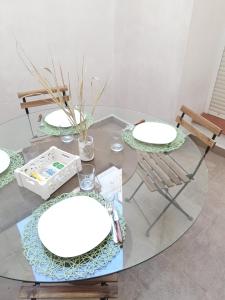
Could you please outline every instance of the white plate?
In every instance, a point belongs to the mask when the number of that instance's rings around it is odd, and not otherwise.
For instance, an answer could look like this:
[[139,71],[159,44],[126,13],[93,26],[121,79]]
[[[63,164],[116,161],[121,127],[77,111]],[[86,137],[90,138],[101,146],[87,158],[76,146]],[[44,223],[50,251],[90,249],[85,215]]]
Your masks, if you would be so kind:
[[157,144],[167,144],[171,142],[175,139],[177,135],[177,131],[174,127],[167,124],[155,122],[145,122],[136,126],[133,131],[133,137],[138,140],[146,143]]
[[40,239],[46,248],[55,255],[62,257],[74,257],[86,253],[101,243],[108,235],[111,229],[111,219],[107,211],[99,202],[92,198],[87,196],[75,196],[61,201],[48,209],[40,218],[38,224],[38,232]]
[[[61,109],[54,111],[48,114],[45,118],[45,122],[52,126],[59,127],[64,127],[62,128],[70,127],[72,126],[65,112]],[[77,124],[81,123],[80,122],[80,114],[78,110],[74,110],[75,115]]]
[[0,173],[4,172],[9,166],[10,162],[10,158],[8,154],[5,151],[1,150],[0,151]]

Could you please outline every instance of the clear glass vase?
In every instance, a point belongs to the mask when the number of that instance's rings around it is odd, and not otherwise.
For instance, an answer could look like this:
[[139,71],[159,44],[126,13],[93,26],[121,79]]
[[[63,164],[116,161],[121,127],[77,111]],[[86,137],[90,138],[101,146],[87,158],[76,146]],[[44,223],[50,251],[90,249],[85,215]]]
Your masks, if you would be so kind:
[[84,137],[80,136],[78,139],[78,144],[79,154],[82,161],[90,161],[94,159],[94,144],[93,137],[91,136]]

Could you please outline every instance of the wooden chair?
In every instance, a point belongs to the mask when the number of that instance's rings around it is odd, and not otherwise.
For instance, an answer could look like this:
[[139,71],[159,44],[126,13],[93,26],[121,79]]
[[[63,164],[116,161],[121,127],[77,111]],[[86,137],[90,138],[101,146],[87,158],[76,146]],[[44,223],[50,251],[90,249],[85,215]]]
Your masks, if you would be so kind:
[[[33,139],[35,136],[34,132],[30,118],[30,109],[35,107],[52,104],[56,104],[55,103],[51,96],[50,98],[46,98],[46,95],[48,95],[48,91],[45,89],[38,89],[36,90],[32,90],[28,91],[20,92],[17,93],[18,98],[23,101],[20,104],[21,109],[24,109],[28,119]],[[58,88],[54,87],[52,89],[56,96],[60,95],[57,93],[61,93],[62,98],[65,103],[66,107],[67,105],[67,101],[69,100],[69,96],[65,95],[68,90],[67,86],[62,86]]]
[[[186,130],[204,145],[205,150],[194,170],[189,174],[173,157],[168,154],[150,154],[142,152],[138,152],[138,163],[137,172],[141,179],[141,182],[127,201],[134,199],[134,196],[143,184],[145,184],[151,192],[157,191],[168,200],[168,204],[161,212],[154,222],[150,223],[144,214],[145,218],[149,224],[146,234],[148,236],[151,229],[157,222],[171,205],[173,205],[183,213],[189,220],[193,219],[176,201],[177,198],[194,177],[206,155],[207,155],[208,151],[216,145],[215,138],[221,134],[222,129],[185,106],[181,106],[181,116],[177,116],[176,120],[177,124],[177,128],[180,126],[184,127]],[[211,137],[204,133],[194,126],[196,123],[207,129],[212,133]],[[181,186],[173,197],[169,191],[169,189],[174,186]],[[187,120],[184,120],[185,114],[191,118],[191,122]]]
[[118,284],[117,286],[118,279],[117,272],[115,274],[94,279],[76,282],[69,284],[37,284],[33,286],[29,284],[23,285],[20,290],[19,299],[27,299],[31,300],[46,299],[48,300],[53,299],[84,299],[98,299],[103,300],[114,299],[118,298]]

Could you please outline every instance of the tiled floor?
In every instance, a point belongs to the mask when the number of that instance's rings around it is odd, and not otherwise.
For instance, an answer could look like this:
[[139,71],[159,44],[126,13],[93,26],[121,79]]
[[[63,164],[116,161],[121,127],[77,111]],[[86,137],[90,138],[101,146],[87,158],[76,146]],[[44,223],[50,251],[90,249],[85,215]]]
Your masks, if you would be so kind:
[[[124,300],[145,300],[149,299],[158,300],[166,300],[170,299],[177,300],[195,300],[199,299],[212,300],[217,300],[225,299],[225,241],[224,237],[225,229],[225,158],[214,153],[209,153],[207,159],[207,163],[209,170],[209,187],[208,198],[201,214],[196,222],[186,234],[172,246],[162,254],[139,266],[130,270],[124,272],[119,275],[119,299]],[[17,299],[19,283],[10,280],[0,279],[0,300],[13,300]]]

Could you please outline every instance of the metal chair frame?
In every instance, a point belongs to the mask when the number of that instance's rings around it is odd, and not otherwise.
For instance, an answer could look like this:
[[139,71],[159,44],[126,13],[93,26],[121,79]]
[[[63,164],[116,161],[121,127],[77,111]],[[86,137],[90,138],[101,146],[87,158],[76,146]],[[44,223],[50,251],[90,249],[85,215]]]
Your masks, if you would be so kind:
[[[194,218],[188,214],[176,201],[178,197],[186,187],[194,178],[197,172],[210,149],[212,149],[215,145],[215,138],[220,135],[222,131],[220,128],[194,112],[185,106],[181,106],[182,115],[176,119],[177,123],[177,129],[181,125],[187,129],[206,145],[206,149],[200,159],[192,173],[189,174],[173,157],[168,154],[162,154],[161,157],[163,160],[163,156],[168,159],[172,159],[177,166],[184,171],[183,175],[186,176],[186,181],[184,176],[183,178],[183,184],[181,188],[176,192],[174,196],[169,192],[169,188],[166,184],[160,186],[156,179],[154,174],[154,170],[148,163],[151,161],[148,159],[156,159],[157,155],[144,153],[139,152],[139,159],[137,171],[142,180],[132,194],[126,201],[128,202],[132,199],[134,200],[143,215],[149,226],[146,231],[146,235],[149,236],[150,231],[153,227],[169,208],[172,204],[174,206],[188,218],[191,222]],[[155,220],[151,224],[150,222],[141,208],[134,197],[138,191],[144,183],[148,186],[151,191],[157,191],[165,198],[170,202],[164,207],[164,208]],[[185,114],[192,118],[192,121],[199,123],[208,129],[214,133],[210,139],[204,134],[200,132],[190,124],[183,120]],[[147,181],[149,180],[153,181],[153,185],[149,186],[150,182]],[[175,170],[171,169],[172,173]]]
[[[28,102],[28,97],[30,100],[30,98],[38,96],[42,96],[48,94],[48,91],[44,89],[39,89],[35,90],[32,90],[24,92],[18,92],[17,95],[19,99],[22,99],[22,103],[20,103],[21,109],[24,109],[28,119],[30,130],[31,130],[32,138],[36,138],[37,136],[35,135],[30,117],[30,113],[29,108],[46,105],[52,104],[56,104],[55,103],[52,98],[45,99],[37,99],[29,101]],[[53,87],[52,90],[57,95],[58,93],[62,93],[62,97],[66,106],[68,105],[67,102],[70,98],[66,95],[66,91],[69,89],[65,86],[61,86],[63,87]]]

